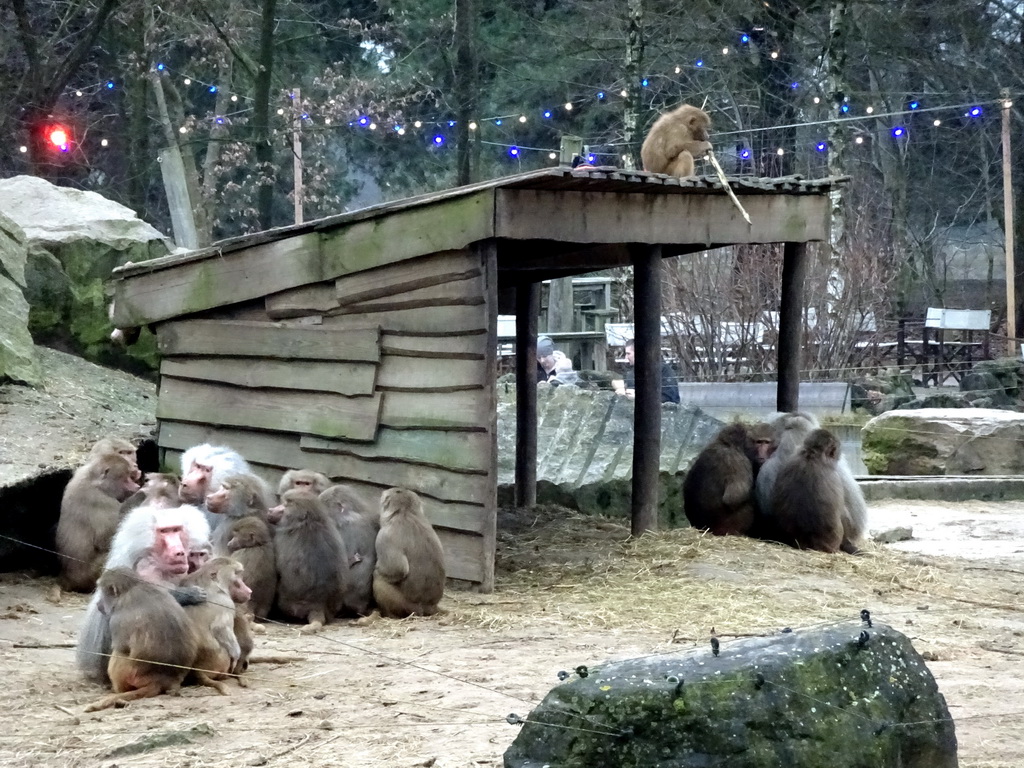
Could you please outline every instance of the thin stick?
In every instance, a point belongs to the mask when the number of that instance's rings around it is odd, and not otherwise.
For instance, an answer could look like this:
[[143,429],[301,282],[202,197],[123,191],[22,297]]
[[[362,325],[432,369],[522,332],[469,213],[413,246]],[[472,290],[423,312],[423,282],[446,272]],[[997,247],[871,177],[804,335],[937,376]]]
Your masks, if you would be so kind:
[[748,225],[752,223],[748,214],[729,185],[726,175],[717,160],[713,152],[710,149],[705,156],[713,165],[720,180],[729,196],[744,218]]

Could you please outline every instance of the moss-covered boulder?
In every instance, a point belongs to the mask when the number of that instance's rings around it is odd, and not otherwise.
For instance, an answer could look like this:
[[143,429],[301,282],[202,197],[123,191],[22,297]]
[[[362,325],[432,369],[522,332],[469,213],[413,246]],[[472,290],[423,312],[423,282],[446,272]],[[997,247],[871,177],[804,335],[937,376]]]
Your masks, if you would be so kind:
[[40,370],[35,353],[33,341],[28,329],[29,315],[29,306],[23,291],[26,282],[25,271],[27,252],[24,233],[18,225],[0,212],[0,382],[9,381],[32,385],[40,383]]
[[[634,401],[608,390],[594,390],[568,386],[552,387],[544,383],[538,385],[538,503],[556,504],[590,514],[629,517],[631,509],[631,491]],[[662,426],[659,498],[659,523],[666,527],[688,525],[682,508],[681,485],[683,474],[695,456],[723,425],[694,406],[662,404]],[[504,381],[498,385],[498,445],[499,503],[511,504],[514,494],[514,479],[516,428],[514,382]]]
[[997,475],[1020,474],[1024,471],[1024,414],[996,409],[968,408],[964,409],[930,409],[890,411],[869,421],[862,430],[862,459],[871,475]]
[[677,655],[658,655],[582,669],[554,688],[531,714],[504,756],[504,768],[754,768],[955,768],[958,763],[955,731],[947,706],[929,670],[906,636],[886,625],[867,629],[853,623],[723,644],[717,658],[708,647]]
[[36,177],[18,176],[0,181],[0,210],[24,231],[28,254],[25,266],[25,295],[30,306],[29,329],[35,341],[77,353],[93,361],[138,371],[153,368],[157,358],[154,340],[150,335],[127,351],[111,344],[109,336],[113,328],[108,316],[109,299],[105,291],[105,284],[114,268],[130,261],[142,261],[168,254],[173,244],[158,231],[138,218],[133,211],[98,194],[57,186]]

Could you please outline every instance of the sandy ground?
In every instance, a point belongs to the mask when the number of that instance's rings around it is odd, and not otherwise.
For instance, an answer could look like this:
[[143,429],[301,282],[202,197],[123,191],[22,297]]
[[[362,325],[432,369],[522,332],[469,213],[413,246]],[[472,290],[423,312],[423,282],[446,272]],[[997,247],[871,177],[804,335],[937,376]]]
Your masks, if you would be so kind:
[[[704,538],[691,530],[669,531],[630,542],[619,524],[546,507],[501,520],[498,585],[493,595],[453,591],[445,596],[443,616],[399,621],[381,620],[367,627],[337,622],[317,635],[301,635],[294,625],[270,624],[257,640],[256,657],[291,657],[292,662],[253,663],[248,686],[222,698],[210,689],[189,688],[179,697],[163,696],[102,713],[84,714],[83,708],[103,692],[76,675],[71,647],[87,598],[58,592],[52,579],[15,574],[0,575],[0,669],[4,682],[5,727],[0,733],[0,764],[9,768],[92,766],[344,766],[348,767],[497,766],[518,730],[504,720],[510,712],[524,717],[556,682],[559,670],[641,655],[681,652],[705,642],[710,625],[721,635],[763,633],[856,617],[862,607],[909,635],[927,659],[956,721],[961,766],[995,768],[1024,766],[1024,604],[1020,599],[1024,562],[1020,538],[1012,551],[964,546],[960,557],[900,550],[944,547],[950,536],[973,545],[977,533],[998,545],[1004,529],[1024,527],[1024,503],[942,505],[904,502],[874,505],[875,517],[912,516],[920,527],[918,541],[883,547],[874,544],[864,557],[818,555],[749,540]],[[169,735],[178,743],[162,746]]]

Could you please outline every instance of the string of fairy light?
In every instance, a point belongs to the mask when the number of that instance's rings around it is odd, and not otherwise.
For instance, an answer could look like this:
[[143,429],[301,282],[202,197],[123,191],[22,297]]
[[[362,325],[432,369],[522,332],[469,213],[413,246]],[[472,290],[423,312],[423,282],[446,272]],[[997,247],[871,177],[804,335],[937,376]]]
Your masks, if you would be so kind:
[[[969,121],[981,119],[989,105],[1008,106],[1012,103],[1001,98],[962,104],[926,104],[922,98],[910,98],[901,110],[877,111],[871,102],[856,110],[851,101],[852,94],[846,94],[837,105],[819,95],[810,98],[808,106],[821,108],[823,104],[834,112],[828,119],[799,122],[791,125],[715,132],[715,138],[741,137],[788,128],[810,128],[840,123],[895,118],[903,119],[918,113],[936,113],[930,125],[936,129],[945,123],[938,113],[951,112]],[[513,160],[528,152],[546,153],[549,160],[558,160],[558,148],[532,146],[506,141],[482,140],[479,135],[487,125],[507,131],[539,119],[543,122],[570,119],[577,108],[589,102],[610,103],[617,97],[625,99],[630,95],[627,88],[594,90],[589,96],[568,99],[557,106],[549,106],[473,119],[467,127],[482,145],[500,148]],[[408,119],[403,122],[387,121],[369,114],[360,114],[347,121],[339,121],[325,114],[318,118],[307,110],[297,115],[304,130],[335,130],[345,127],[401,137],[420,136],[432,149],[441,149],[450,142],[446,130],[457,127],[457,121],[447,117],[425,116]],[[251,112],[251,97],[231,92],[227,99],[239,109],[198,119],[201,123],[224,125],[232,119]],[[587,162],[595,163],[599,157],[620,157],[626,142],[584,141]],[[189,74],[172,73],[165,63],[156,63],[153,68],[166,76],[177,76],[185,87],[201,87],[210,95],[218,95],[222,87]],[[70,129],[62,124],[56,124],[49,129],[48,142],[61,152],[69,152],[73,145]],[[67,92],[78,98],[118,89],[117,81],[110,79]],[[281,94],[285,105],[276,109],[278,117],[295,118],[294,93],[286,91]],[[702,56],[687,64],[676,64],[671,72],[678,76],[687,68],[694,70],[713,70]],[[903,141],[909,139],[909,127],[904,123],[887,127],[892,140]],[[739,142],[735,150],[738,160],[750,160],[754,151],[745,143]],[[877,134],[860,129],[853,138],[854,144],[863,144]],[[641,79],[638,87],[647,89],[657,77],[670,78],[667,74],[652,74]],[[827,153],[829,142],[820,138],[811,143],[818,153]],[[178,127],[179,134],[186,135],[198,129],[192,121]],[[740,34],[740,48],[751,44],[750,35]],[[731,56],[736,49],[724,45],[720,51],[723,56]],[[787,148],[779,146],[773,150],[778,157],[786,154]],[[789,85],[792,90],[799,90],[803,85],[796,80]],[[100,147],[109,147],[110,139],[101,136]],[[781,52],[774,50],[767,53],[771,59],[778,59]],[[20,146],[20,152],[28,152],[27,146]],[[879,94],[867,94],[867,101]]]

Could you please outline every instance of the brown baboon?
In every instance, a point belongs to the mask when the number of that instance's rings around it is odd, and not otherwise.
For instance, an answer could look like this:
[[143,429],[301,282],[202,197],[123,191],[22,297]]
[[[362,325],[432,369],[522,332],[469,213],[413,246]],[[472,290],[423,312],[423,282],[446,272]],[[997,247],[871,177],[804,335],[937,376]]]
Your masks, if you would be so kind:
[[216,555],[228,554],[227,543],[231,536],[231,523],[242,518],[253,516],[266,521],[268,509],[267,486],[261,478],[251,474],[233,474],[224,478],[219,487],[206,496],[206,510],[214,515],[213,532],[210,540]]
[[368,615],[373,609],[373,576],[376,563],[376,539],[379,528],[378,512],[370,510],[362,499],[348,486],[337,484],[320,493],[320,498],[342,536],[349,556],[349,566],[344,609],[359,615]]
[[164,508],[178,507],[181,503],[179,492],[180,480],[177,475],[170,473],[148,473],[142,487],[121,504],[120,511],[122,516],[133,509],[143,505]]
[[742,535],[748,533],[754,523],[755,511],[753,496],[755,449],[746,426],[736,423],[724,427],[710,444],[703,449],[687,471],[683,484],[684,513],[694,528],[711,531],[714,535]]
[[420,498],[410,490],[393,488],[382,493],[380,507],[380,528],[376,540],[377,559],[373,580],[373,595],[382,615],[397,618],[413,615],[433,615],[443,594],[445,579],[445,567],[443,550],[439,538],[423,512]]
[[92,457],[83,467],[77,470],[64,490],[56,533],[56,548],[61,560],[61,586],[65,589],[85,592],[93,589],[101,572],[115,532],[121,519],[120,504],[140,488],[132,478],[133,467],[128,460],[118,454],[105,454]]
[[279,497],[284,495],[286,491],[293,489],[306,490],[318,495],[333,485],[332,481],[322,473],[307,469],[290,469],[284,473],[279,483],[278,492]]
[[141,475],[138,465],[137,448],[126,439],[109,437],[101,439],[94,444],[90,451],[90,458],[109,455],[118,455],[123,457],[131,464],[133,471],[131,476],[137,483],[140,479]]
[[217,554],[225,554],[239,561],[245,569],[245,581],[253,592],[247,608],[259,619],[265,619],[272,607],[277,588],[277,570],[273,538],[267,523],[259,517],[251,516],[229,521],[225,526],[230,536],[225,545],[225,551]]
[[206,591],[207,601],[186,607],[185,612],[194,629],[198,642],[198,647],[191,674],[200,684],[215,688],[222,694],[227,694],[222,681],[236,666],[241,656],[241,648],[235,632],[236,605],[242,605],[250,599],[251,591],[242,579],[243,567],[239,562],[225,557],[216,557],[182,580],[182,585],[197,587]]
[[193,628],[184,611],[166,589],[143,580],[132,569],[119,567],[104,571],[98,582],[98,602],[103,615],[108,616],[112,645],[107,671],[114,693],[86,707],[89,712],[105,709],[120,703],[177,691],[196,655],[198,644]]
[[710,117],[701,108],[684,104],[670,112],[662,114],[652,126],[641,148],[641,157],[645,171],[683,177],[694,176],[694,159],[705,155],[713,148],[709,141]]
[[277,603],[282,612],[294,618],[306,621],[311,632],[327,623],[344,605],[349,559],[345,543],[318,496],[306,490],[294,489],[285,492],[282,498],[283,515],[275,531],[275,551],[278,575]]
[[828,430],[816,429],[807,436],[798,452],[781,467],[773,489],[771,504],[780,540],[800,548],[832,553],[838,552],[844,541],[843,513],[844,505],[842,480],[837,466],[840,448],[838,440]]

